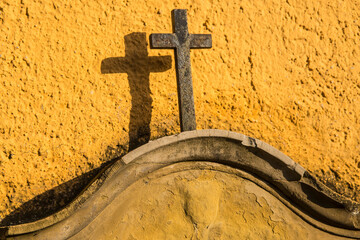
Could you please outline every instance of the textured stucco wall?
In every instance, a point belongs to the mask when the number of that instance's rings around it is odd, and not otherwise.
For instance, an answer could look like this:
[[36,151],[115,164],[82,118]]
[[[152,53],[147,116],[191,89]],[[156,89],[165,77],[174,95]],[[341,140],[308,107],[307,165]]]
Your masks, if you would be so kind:
[[239,132],[262,140],[281,150],[340,193],[359,200],[360,178],[360,103],[360,3],[356,1],[279,1],[165,1],[120,1],[100,0],[80,1],[1,0],[0,5],[0,219],[34,197],[87,172],[128,151],[129,144],[133,148],[149,139],[179,133],[179,125],[173,50],[149,50],[148,37],[150,33],[171,33],[171,10],[175,8],[188,8],[189,32],[194,33],[212,33],[213,49],[191,50],[194,93],[198,129],[215,128]]

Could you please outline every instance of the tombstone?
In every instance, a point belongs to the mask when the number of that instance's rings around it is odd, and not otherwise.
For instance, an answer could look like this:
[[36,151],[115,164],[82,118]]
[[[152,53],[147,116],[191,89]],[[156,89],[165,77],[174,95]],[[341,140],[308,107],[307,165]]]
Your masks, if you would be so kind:
[[248,239],[336,239],[360,238],[360,225],[359,204],[337,194],[326,187],[301,166],[279,151],[264,142],[241,134],[223,130],[195,130],[195,116],[192,93],[189,56],[189,49],[193,47],[211,47],[211,37],[207,35],[190,35],[187,31],[186,10],[173,10],[174,34],[159,34],[151,35],[151,47],[175,48],[182,130],[180,134],[161,138],[146,144],[130,152],[115,163],[100,176],[74,201],[64,209],[46,218],[30,223],[7,227],[2,229],[12,239]]

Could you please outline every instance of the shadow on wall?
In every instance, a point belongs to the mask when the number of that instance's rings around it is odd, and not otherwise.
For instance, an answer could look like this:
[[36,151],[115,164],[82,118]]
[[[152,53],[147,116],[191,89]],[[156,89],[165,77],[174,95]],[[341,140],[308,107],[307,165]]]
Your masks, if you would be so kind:
[[[146,34],[144,33],[132,33],[125,36],[125,57],[114,57],[104,59],[101,63],[101,73],[105,74],[116,73],[127,73],[132,101],[132,106],[130,114],[129,133],[129,151],[134,149],[143,144],[147,143],[150,138],[150,125],[152,109],[152,101],[149,82],[149,78],[150,72],[162,72],[171,68],[172,61],[170,56],[148,56]],[[41,219],[54,213],[63,208],[71,202],[88,186],[97,175],[104,170],[125,153],[125,149],[119,146],[117,158],[105,163],[101,166],[41,194],[23,204],[18,208],[0,221],[0,226],[6,226],[30,222]],[[107,153],[105,157],[107,160],[113,158]],[[115,149],[107,149],[108,152]]]
[[103,171],[114,162],[114,160],[109,162],[105,163],[99,167],[71,180],[60,185],[45,192],[26,202],[19,207],[8,215],[0,222],[0,226],[7,226],[26,223],[30,222],[35,221],[48,216],[60,210],[65,207],[77,197],[92,181],[99,173]]
[[148,142],[150,138],[150,125],[152,110],[152,101],[149,80],[149,76],[151,72],[163,72],[171,68],[171,56],[148,56],[146,33],[136,32],[125,36],[125,57],[113,57],[104,59],[101,63],[101,74],[120,73],[127,73],[130,89],[132,107],[130,112],[129,135],[129,151],[130,151]]

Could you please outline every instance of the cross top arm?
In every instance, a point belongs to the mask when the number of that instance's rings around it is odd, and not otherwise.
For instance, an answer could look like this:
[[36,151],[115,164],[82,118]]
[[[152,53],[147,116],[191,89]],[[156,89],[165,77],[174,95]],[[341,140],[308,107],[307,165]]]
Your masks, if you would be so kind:
[[172,11],[173,31],[175,33],[161,34],[150,34],[150,43],[152,48],[166,49],[173,48],[177,48],[183,46],[190,48],[212,48],[212,41],[211,34],[189,34],[188,30],[187,17],[187,11],[183,9],[176,9]]

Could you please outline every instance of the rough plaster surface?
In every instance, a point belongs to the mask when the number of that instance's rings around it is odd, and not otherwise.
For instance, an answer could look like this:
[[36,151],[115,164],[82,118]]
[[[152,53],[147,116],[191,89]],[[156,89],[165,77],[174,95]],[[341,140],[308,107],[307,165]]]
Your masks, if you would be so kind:
[[[282,151],[340,193],[359,201],[360,171],[359,101],[360,91],[360,44],[359,1],[349,1],[151,1],[77,1],[2,0],[0,6],[0,219],[34,197],[87,172],[126,152],[129,145],[135,147],[151,139],[180,132],[179,127],[173,50],[150,50],[147,44],[149,33],[171,32],[171,10],[175,8],[188,8],[189,33],[212,33],[213,49],[191,51],[195,105],[198,129],[215,128],[240,132],[268,143]],[[122,59],[105,60],[111,58],[123,58],[131,55],[141,59],[134,64],[121,64]],[[155,62],[154,68],[148,67],[146,56],[172,56]],[[61,191],[50,205],[63,206]]]

